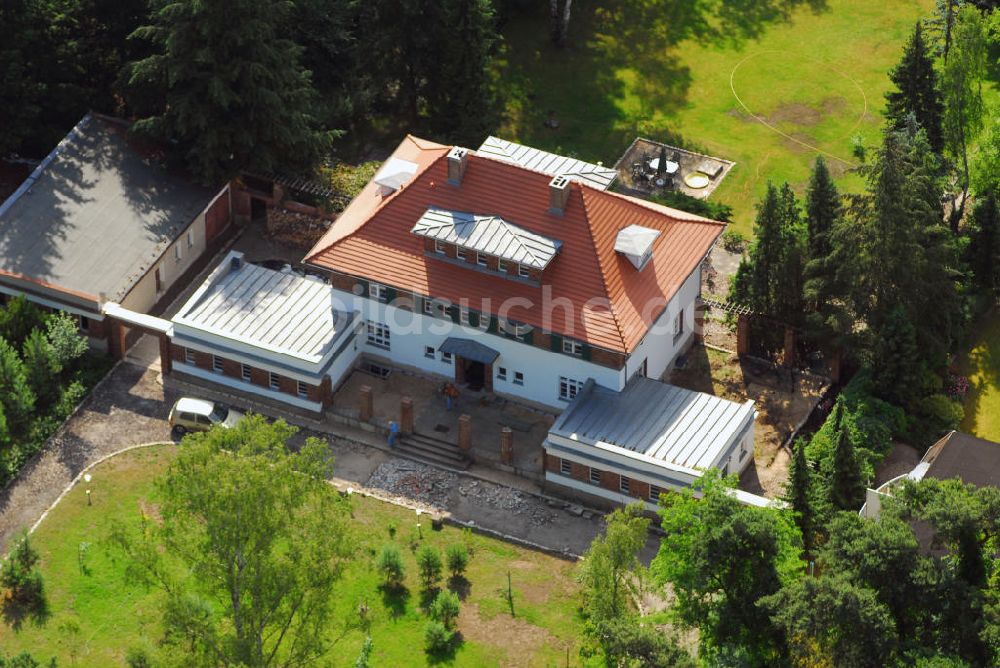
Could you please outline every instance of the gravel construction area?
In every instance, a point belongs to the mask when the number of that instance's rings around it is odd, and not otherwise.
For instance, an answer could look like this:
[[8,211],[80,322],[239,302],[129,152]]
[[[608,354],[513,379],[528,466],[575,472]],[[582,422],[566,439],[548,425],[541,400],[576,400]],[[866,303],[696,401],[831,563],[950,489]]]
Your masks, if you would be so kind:
[[158,371],[123,363],[116,366],[83,403],[79,410],[53,437],[43,451],[26,465],[16,479],[0,493],[0,552],[5,552],[10,538],[22,529],[30,527],[83,468],[104,456],[134,444],[171,440],[166,418],[174,397],[166,397],[162,388],[157,382]]

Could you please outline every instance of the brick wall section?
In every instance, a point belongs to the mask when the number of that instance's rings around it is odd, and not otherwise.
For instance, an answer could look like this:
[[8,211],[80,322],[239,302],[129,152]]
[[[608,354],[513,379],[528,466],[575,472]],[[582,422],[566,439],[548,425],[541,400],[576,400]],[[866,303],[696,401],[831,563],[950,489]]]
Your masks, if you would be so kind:
[[[639,500],[649,500],[650,484],[629,477],[629,496]],[[620,493],[620,485],[621,477],[619,473],[611,471],[601,471],[601,482],[600,487],[615,493]],[[571,461],[571,478],[590,485],[590,467]],[[561,474],[561,458],[546,452],[545,457],[545,470],[557,474]]]
[[649,494],[649,484],[645,482],[632,479],[630,479],[630,491],[631,495],[639,499],[648,500]]
[[546,453],[545,458],[545,470],[550,472],[559,473],[560,469],[560,458],[550,454]]
[[601,487],[612,492],[618,493],[620,490],[620,476],[618,473],[610,471],[601,471]]

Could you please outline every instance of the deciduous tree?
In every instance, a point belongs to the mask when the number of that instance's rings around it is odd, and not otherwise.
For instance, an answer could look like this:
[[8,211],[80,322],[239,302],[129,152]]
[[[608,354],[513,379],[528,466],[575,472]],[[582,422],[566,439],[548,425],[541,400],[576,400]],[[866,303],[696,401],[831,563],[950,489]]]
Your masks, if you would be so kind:
[[636,570],[639,566],[638,555],[646,540],[649,522],[644,516],[641,504],[636,503],[616,510],[607,516],[605,534],[594,539],[584,556],[579,568],[578,578],[583,585],[586,611],[593,623],[621,618],[633,610],[628,599],[635,589],[636,581]]
[[328,445],[312,437],[296,452],[286,451],[286,443],[296,430],[280,420],[271,424],[259,416],[249,416],[232,429],[217,428],[203,434],[189,435],[158,487],[160,520],[143,519],[139,532],[119,524],[110,539],[126,555],[130,574],[165,591],[163,620],[166,644],[183,652],[188,664],[265,666],[302,665],[320,660],[328,649],[334,589],[348,551],[345,502],[325,483],[332,470],[332,458]]

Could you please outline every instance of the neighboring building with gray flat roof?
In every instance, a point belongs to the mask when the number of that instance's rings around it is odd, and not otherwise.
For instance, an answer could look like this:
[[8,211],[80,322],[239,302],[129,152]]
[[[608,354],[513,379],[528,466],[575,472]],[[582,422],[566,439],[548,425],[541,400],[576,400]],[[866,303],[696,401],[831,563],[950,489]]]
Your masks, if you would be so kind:
[[211,241],[229,224],[229,186],[209,190],[163,167],[160,152],[129,139],[127,122],[88,113],[0,207],[0,295],[24,295],[39,304],[78,315],[82,326],[94,338],[105,339],[112,334],[103,325],[102,304],[112,301],[138,313],[148,313],[205,250]]

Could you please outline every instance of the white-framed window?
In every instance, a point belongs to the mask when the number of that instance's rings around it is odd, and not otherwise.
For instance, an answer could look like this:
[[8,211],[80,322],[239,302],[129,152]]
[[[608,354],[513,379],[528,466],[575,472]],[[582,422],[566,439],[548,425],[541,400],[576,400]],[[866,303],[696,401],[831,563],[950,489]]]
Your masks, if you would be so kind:
[[682,308],[675,317],[673,325],[673,335],[675,339],[680,336],[684,333],[684,313]]
[[463,261],[467,260],[466,259],[466,252],[463,248],[456,246],[456,259]]
[[243,381],[247,382],[251,382],[252,374],[251,367],[246,364],[241,364],[241,377]]
[[491,317],[490,315],[486,313],[480,312],[478,324],[478,328],[483,331],[487,331],[490,325]]
[[567,476],[571,476],[572,472],[572,464],[569,460],[561,459],[560,462],[560,474]]
[[194,245],[194,237],[193,230],[188,230],[186,237],[187,246],[190,250]]
[[477,251],[476,256],[476,264],[483,267],[488,267],[488,260],[486,255]]
[[387,290],[386,286],[373,282],[369,283],[369,297],[382,303],[387,303]]
[[563,339],[562,344],[562,349],[564,353],[576,356],[582,356],[582,344],[581,342],[569,339]]
[[601,485],[601,471],[592,467],[589,470],[589,482],[593,485]]
[[502,259],[498,259],[497,264],[497,268],[498,272],[503,273],[507,273],[508,269],[507,261]]
[[174,254],[176,262],[180,262],[183,256],[182,252],[182,248],[179,243],[174,245]]
[[513,378],[513,383],[517,385],[524,385],[524,376],[523,372],[515,371]]
[[443,241],[435,240],[434,245],[434,249],[435,253],[442,254],[446,254],[446,245]]
[[658,503],[660,496],[663,492],[661,488],[655,485],[649,485],[649,501],[653,503]]
[[499,366],[501,367],[497,367],[497,379],[503,381],[507,381],[507,371],[506,367]]
[[530,278],[530,273],[528,267],[518,264],[518,276],[524,278]]
[[196,354],[194,350],[185,347],[184,353],[185,363],[192,365],[196,365]]
[[299,379],[296,386],[297,391],[297,395],[302,398],[308,398],[308,385]]
[[630,479],[624,476],[620,476],[620,480],[619,489],[622,494],[630,494]]
[[367,321],[367,342],[371,345],[389,350],[391,345],[391,334],[389,328],[385,324]]
[[579,392],[583,387],[583,382],[573,379],[565,377],[559,377],[559,398],[565,401],[569,401],[575,398]]
[[273,372],[269,372],[269,386],[271,390],[280,391],[281,388],[279,375]]
[[433,300],[429,299],[423,299],[423,304],[422,309],[424,314],[427,315],[434,316],[434,304]]
[[503,319],[498,319],[498,327],[501,333],[515,338],[519,340],[523,340],[527,333],[532,328],[528,325]]
[[434,359],[436,356],[436,352],[434,346],[424,346],[424,356],[428,358]]
[[452,364],[453,358],[452,353],[445,352],[441,352],[441,362],[448,364]]
[[460,311],[460,324],[466,326],[470,326],[469,309],[461,306]]
[[213,355],[212,358],[212,366],[213,372],[219,373],[223,373],[224,371],[223,359],[219,356]]

